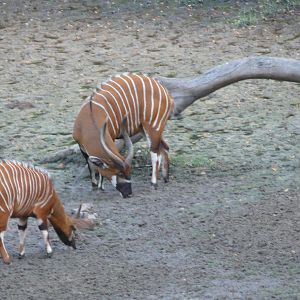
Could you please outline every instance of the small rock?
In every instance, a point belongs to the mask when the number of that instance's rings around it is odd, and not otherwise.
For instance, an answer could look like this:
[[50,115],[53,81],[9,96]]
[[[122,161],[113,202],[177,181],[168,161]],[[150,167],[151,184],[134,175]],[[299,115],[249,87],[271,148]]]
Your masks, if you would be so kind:
[[23,110],[32,108],[36,107],[31,103],[32,102],[26,101],[13,100],[11,101],[7,104],[5,106],[10,109],[18,108],[19,110]]

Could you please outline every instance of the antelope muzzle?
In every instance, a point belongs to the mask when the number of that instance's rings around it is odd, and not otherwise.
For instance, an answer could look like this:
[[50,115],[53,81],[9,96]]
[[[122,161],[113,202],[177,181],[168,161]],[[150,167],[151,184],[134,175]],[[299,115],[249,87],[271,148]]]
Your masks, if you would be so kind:
[[125,181],[123,182],[118,182],[116,186],[116,188],[121,194],[123,198],[127,198],[132,196],[132,193],[131,182]]

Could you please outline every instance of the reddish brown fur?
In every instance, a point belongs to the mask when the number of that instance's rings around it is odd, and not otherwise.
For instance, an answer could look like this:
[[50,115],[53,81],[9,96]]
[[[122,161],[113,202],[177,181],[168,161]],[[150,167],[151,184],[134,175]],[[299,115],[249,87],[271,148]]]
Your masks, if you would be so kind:
[[[51,180],[47,173],[38,169],[21,163],[9,161],[0,161],[0,233],[6,231],[8,222],[10,218],[19,218],[26,221],[28,217],[34,217],[40,220],[47,229],[47,221],[49,220],[55,229],[61,233],[60,238],[70,241],[70,246],[73,238],[73,234],[74,228],[72,219],[67,215],[59,198],[55,191]],[[4,246],[3,240],[0,239],[0,253],[5,263],[10,263],[10,257]]]
[[[116,167],[111,159],[101,145],[99,139],[99,130],[107,120],[107,128],[105,138],[105,142],[113,154],[124,161],[124,157],[120,153],[114,142],[116,138],[120,138],[120,125],[124,117],[127,116],[127,125],[126,129],[130,136],[134,135],[142,131],[147,135],[150,143],[150,150],[154,153],[162,154],[165,158],[164,166],[168,165],[168,147],[162,136],[163,131],[167,120],[174,106],[173,101],[169,94],[159,82],[152,78],[142,75],[129,74],[115,77],[100,86],[89,99],[87,103],[83,105],[75,121],[73,133],[73,137],[78,143],[83,152],[90,156],[98,157],[103,162],[110,167],[106,169],[99,169],[102,175],[109,178],[121,171],[126,175],[130,175],[130,167],[124,170]],[[145,104],[146,97],[146,114],[144,114]],[[132,82],[133,81],[135,85],[136,93]],[[143,88],[142,82],[144,82],[145,88]],[[119,106],[116,103],[116,98]]]

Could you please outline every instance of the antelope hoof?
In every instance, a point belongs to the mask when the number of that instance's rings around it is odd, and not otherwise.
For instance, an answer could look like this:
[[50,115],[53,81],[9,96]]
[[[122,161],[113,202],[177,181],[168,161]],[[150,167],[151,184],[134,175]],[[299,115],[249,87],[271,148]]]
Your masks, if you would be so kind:
[[46,256],[48,257],[46,258],[51,258],[53,253],[51,252],[49,254],[48,252]]
[[6,264],[11,264],[12,260],[10,256],[6,256],[8,257],[3,257],[3,262]]
[[169,182],[169,178],[167,177],[168,178],[164,178],[164,183],[168,183]]
[[25,254],[23,254],[19,253],[18,258],[19,259],[23,259],[25,256]]
[[92,191],[97,191],[98,189],[98,185],[93,183],[92,184]]
[[152,183],[151,181],[151,185],[154,190],[157,190],[158,186],[158,184],[156,183]]

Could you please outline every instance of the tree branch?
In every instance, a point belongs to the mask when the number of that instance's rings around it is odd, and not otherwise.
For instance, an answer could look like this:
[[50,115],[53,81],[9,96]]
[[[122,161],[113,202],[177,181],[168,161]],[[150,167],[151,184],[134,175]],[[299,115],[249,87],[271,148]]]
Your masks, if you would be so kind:
[[276,80],[296,82],[300,83],[300,60],[260,56],[262,57],[252,57],[231,61],[213,68],[201,75],[193,78],[169,78],[157,76],[156,78],[164,85],[171,94],[175,102],[175,115],[178,115],[194,102],[199,99],[202,98],[219,89],[226,86],[239,81],[249,79],[271,79]]

